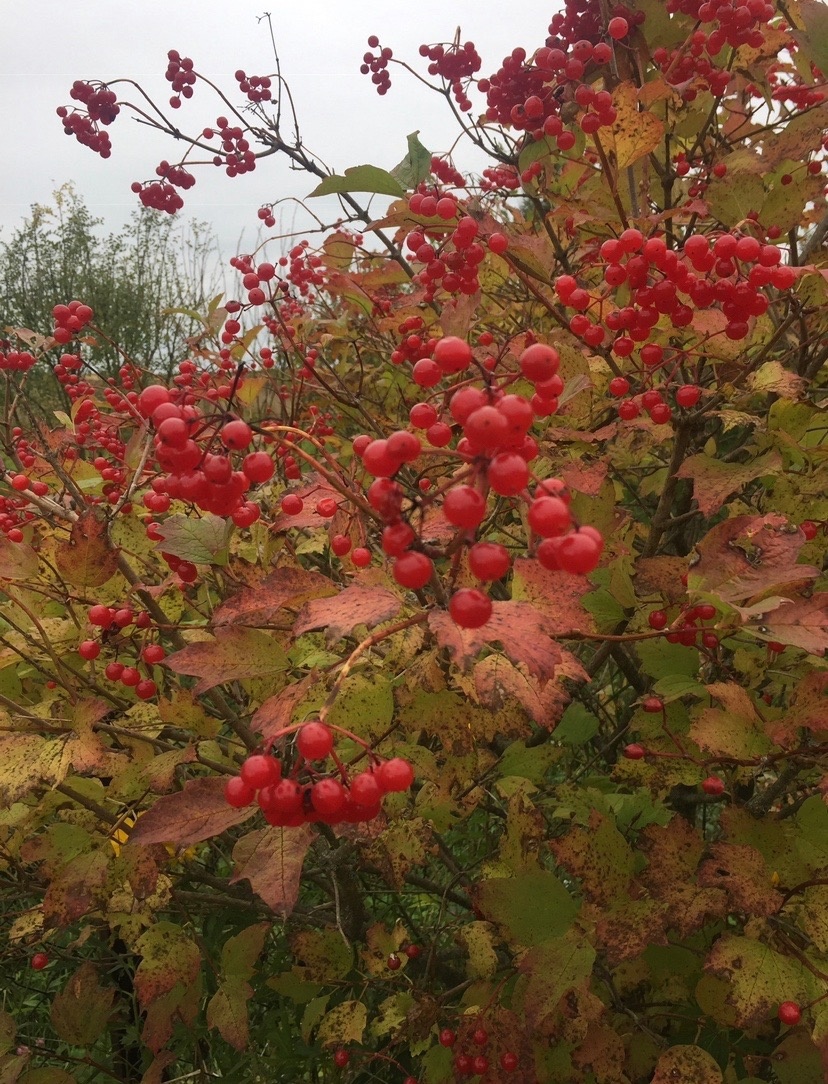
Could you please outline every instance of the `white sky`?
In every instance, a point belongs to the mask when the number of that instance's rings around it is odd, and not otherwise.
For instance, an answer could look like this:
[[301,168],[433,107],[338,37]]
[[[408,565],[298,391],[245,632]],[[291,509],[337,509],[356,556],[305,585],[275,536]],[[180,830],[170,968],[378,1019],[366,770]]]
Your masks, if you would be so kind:
[[[114,152],[106,161],[64,134],[55,107],[71,103],[68,94],[73,79],[133,78],[162,103],[169,101],[170,87],[163,77],[170,47],[194,59],[196,69],[230,92],[236,87],[232,74],[238,67],[254,75],[275,70],[267,27],[256,18],[270,10],[283,72],[293,92],[305,144],[338,172],[366,161],[390,170],[405,154],[407,133],[419,129],[423,144],[434,153],[448,149],[457,132],[445,103],[403,71],[391,66],[392,90],[382,99],[358,69],[372,32],[400,58],[421,66],[417,51],[421,42],[451,41],[459,24],[463,40],[474,39],[483,58],[482,75],[491,74],[514,46],[522,45],[530,51],[543,43],[551,16],[561,4],[498,0],[420,0],[414,5],[358,0],[100,0],[27,0],[3,5],[3,42],[0,66],[0,115],[3,127],[3,149],[0,153],[0,239],[7,239],[36,202],[49,202],[53,189],[72,180],[92,213],[103,218],[107,229],[117,229],[138,204],[129,183],[150,178],[162,157],[175,162],[176,144],[141,127],[122,113],[109,129]],[[258,228],[256,212],[261,203],[287,195],[305,196],[317,182],[292,171],[276,156],[266,159],[253,174],[231,179],[215,166],[194,171],[198,182],[185,196],[185,212],[214,226],[225,258],[254,246]],[[207,88],[197,84],[194,96],[177,111],[166,110],[183,129],[198,131],[221,113],[221,104]],[[459,164],[481,164],[468,151]]]

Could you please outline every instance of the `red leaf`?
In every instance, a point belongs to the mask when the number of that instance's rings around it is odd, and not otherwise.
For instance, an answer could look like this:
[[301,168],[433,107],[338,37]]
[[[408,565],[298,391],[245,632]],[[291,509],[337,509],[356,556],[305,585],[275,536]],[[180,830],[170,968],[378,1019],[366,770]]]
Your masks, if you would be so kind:
[[311,600],[304,605],[297,618],[293,631],[297,637],[306,632],[317,629],[327,629],[326,637],[329,643],[334,643],[361,625],[371,628],[395,616],[401,608],[401,601],[392,591],[378,587],[365,587],[357,583],[353,583],[341,591],[334,601],[328,598]]
[[581,603],[582,596],[593,589],[586,577],[546,569],[536,560],[523,558],[515,560],[512,587],[512,599],[528,601],[543,614],[545,630],[552,635],[574,631],[595,631],[593,617],[586,611]]
[[771,514],[766,516],[741,516],[726,520],[712,528],[697,545],[698,560],[691,568],[688,575],[689,592],[711,593],[732,604],[749,603],[774,594],[785,594],[809,584],[820,572],[815,567],[795,563],[805,540],[801,532],[792,528],[785,517]]
[[236,809],[228,805],[223,794],[225,782],[223,778],[205,777],[188,781],[181,792],[161,797],[137,822],[130,835],[130,841],[143,844],[166,843],[187,846],[215,836],[249,818],[255,811],[256,807]]
[[565,650],[559,649],[559,657],[554,674],[555,680],[542,683],[508,660],[498,655],[491,655],[476,664],[474,669],[475,689],[480,702],[498,713],[508,707],[512,698],[516,698],[537,725],[552,729],[560,720],[571,698],[562,683],[563,678],[579,681],[587,681],[589,676],[575,657]]
[[268,624],[285,609],[296,610],[309,599],[335,594],[336,588],[329,579],[320,573],[299,568],[283,566],[277,569],[256,586],[242,590],[222,604],[214,613],[212,622],[213,626],[241,623],[252,625]]
[[822,656],[828,651],[828,593],[822,591],[807,599],[785,600],[776,608],[751,620],[745,627],[761,633],[762,638],[799,648],[813,655]]
[[750,482],[764,475],[777,473],[782,463],[780,453],[773,451],[761,457],[743,464],[725,462],[701,453],[690,457],[684,461],[676,474],[678,478],[693,480],[693,494],[703,515],[708,516],[722,507],[730,494],[740,491]]
[[106,519],[91,511],[84,514],[73,524],[69,540],[58,547],[55,554],[55,563],[62,576],[71,584],[92,587],[100,586],[113,576],[118,566],[119,550],[113,546],[108,536]]
[[218,627],[215,639],[193,643],[164,659],[164,664],[176,673],[196,676],[200,679],[194,687],[195,694],[201,694],[219,684],[231,681],[270,676],[276,671],[289,669],[290,664],[280,644],[273,635],[250,628],[236,626]]
[[294,828],[270,827],[248,833],[237,841],[232,855],[236,868],[230,880],[231,885],[247,878],[256,894],[275,911],[286,917],[292,912],[298,898],[301,874],[305,855],[315,836],[309,824]]
[[251,719],[251,730],[261,733],[265,742],[272,738],[276,733],[293,722],[292,715],[294,709],[307,695],[309,690],[316,680],[316,673],[310,673],[300,680],[289,685],[278,693],[264,701]]
[[346,500],[339,491],[331,487],[324,479],[318,478],[311,483],[290,492],[303,499],[304,507],[298,515],[287,515],[281,512],[274,517],[272,524],[272,530],[277,533],[293,528],[317,528],[330,526],[331,519],[320,516],[316,511],[316,507],[321,499],[328,498],[333,498],[339,505]]
[[542,684],[553,677],[561,656],[561,650],[548,633],[548,618],[529,602],[501,602],[495,601],[489,621],[479,629],[460,628],[445,610],[432,610],[429,615],[429,625],[438,643],[449,650],[457,666],[466,667],[476,657],[484,646],[497,641],[501,643],[506,654],[516,663],[522,663]]

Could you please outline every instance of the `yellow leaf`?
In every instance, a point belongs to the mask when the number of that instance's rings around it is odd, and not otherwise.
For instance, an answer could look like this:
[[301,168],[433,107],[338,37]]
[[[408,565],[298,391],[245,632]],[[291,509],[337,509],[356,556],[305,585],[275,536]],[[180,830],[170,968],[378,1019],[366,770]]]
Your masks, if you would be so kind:
[[612,129],[612,141],[616,162],[619,169],[623,169],[645,156],[655,149],[662,140],[664,132],[663,122],[653,113],[640,110],[637,87],[630,81],[619,84],[613,93],[613,103],[618,115]]

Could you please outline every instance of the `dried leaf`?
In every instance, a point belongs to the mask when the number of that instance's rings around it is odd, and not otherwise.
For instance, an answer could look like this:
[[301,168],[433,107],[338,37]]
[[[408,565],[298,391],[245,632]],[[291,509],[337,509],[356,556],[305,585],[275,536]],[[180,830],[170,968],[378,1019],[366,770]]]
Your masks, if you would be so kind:
[[270,827],[249,833],[239,839],[234,847],[232,856],[236,867],[230,880],[231,884],[247,878],[256,893],[271,909],[285,917],[291,913],[298,898],[301,873],[305,855],[315,836],[309,824],[294,828]]
[[180,792],[162,797],[138,820],[130,835],[130,842],[145,845],[160,843],[188,846],[213,837],[246,820],[256,811],[256,807],[237,809],[228,805],[224,797],[225,778],[204,777],[187,781]]
[[0,534],[0,580],[7,580],[16,582],[28,580],[37,574],[39,566],[39,562],[36,551],[25,542],[16,543],[9,541],[5,534]]
[[612,127],[610,146],[614,146],[614,151],[618,169],[624,169],[652,151],[661,143],[664,135],[664,124],[654,112],[641,110],[638,98],[638,88],[630,80],[619,84],[613,92],[613,104],[617,112],[617,118]]
[[63,989],[54,997],[50,1012],[52,1024],[59,1038],[73,1046],[91,1047],[103,1033],[107,1027],[114,1002],[116,992],[113,988],[100,986],[96,967],[88,960],[72,975]]
[[309,691],[317,679],[316,674],[312,672],[300,680],[287,685],[284,689],[265,700],[252,717],[250,725],[252,730],[261,734],[265,743],[273,739],[274,735],[293,722],[293,711],[308,695]]
[[297,617],[293,631],[297,637],[306,632],[317,629],[325,629],[327,642],[332,645],[343,637],[351,634],[356,627],[363,626],[370,629],[395,616],[401,608],[400,598],[391,591],[380,587],[365,587],[358,583],[353,583],[338,593],[335,599],[326,598],[311,600],[305,603]]
[[700,886],[721,889],[727,894],[731,911],[766,917],[778,913],[784,901],[783,895],[771,885],[771,873],[762,855],[752,846],[720,842],[712,844],[709,857],[700,866],[698,872],[698,882]]

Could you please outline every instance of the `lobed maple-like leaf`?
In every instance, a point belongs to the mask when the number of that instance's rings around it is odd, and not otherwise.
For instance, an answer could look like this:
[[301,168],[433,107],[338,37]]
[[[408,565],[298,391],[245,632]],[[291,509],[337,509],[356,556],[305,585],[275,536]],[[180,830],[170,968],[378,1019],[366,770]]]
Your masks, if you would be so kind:
[[822,656],[828,652],[828,592],[816,592],[810,598],[779,599],[778,604],[770,611],[750,615],[744,627],[767,641],[780,643],[801,649],[813,655]]
[[771,514],[764,516],[739,516],[722,522],[713,527],[696,546],[698,560],[691,566],[688,576],[688,591],[716,596],[731,605],[751,604],[769,596],[787,594],[805,587],[820,574],[816,567],[797,563],[799,553],[805,541],[801,532],[791,526],[784,516]]
[[256,810],[256,806],[237,809],[228,805],[224,796],[225,778],[205,777],[187,781],[181,791],[159,798],[151,808],[141,816],[130,833],[130,842],[145,845],[160,843],[188,846],[213,837],[250,818]]
[[698,884],[703,887],[720,888],[727,894],[731,911],[765,917],[778,913],[784,901],[782,894],[774,888],[771,882],[771,872],[759,851],[750,845],[719,842],[711,845],[710,855],[700,866],[698,872]]
[[55,560],[58,570],[65,580],[74,586],[93,587],[101,586],[114,575],[118,567],[119,551],[110,542],[107,531],[107,520],[90,510],[78,518],[72,527],[69,539],[58,547],[55,553]]
[[176,673],[199,677],[193,691],[199,695],[222,683],[271,676],[278,671],[287,671],[291,664],[280,643],[273,635],[255,629],[236,626],[223,626],[218,628],[214,639],[196,642],[168,656],[163,664]]
[[247,878],[256,894],[274,911],[286,918],[291,913],[298,899],[301,874],[305,855],[315,836],[310,824],[294,828],[269,827],[251,832],[241,837],[234,846],[232,856],[236,867],[229,883],[233,884]]
[[338,592],[335,598],[312,599],[304,604],[295,621],[293,632],[297,637],[306,632],[318,629],[325,629],[327,642],[332,645],[345,636],[350,635],[357,626],[364,626],[370,629],[395,616],[401,608],[400,598],[390,590],[375,586],[364,586],[358,583],[352,583],[346,588]]
[[213,614],[212,623],[213,627],[233,624],[262,625],[270,623],[283,616],[283,611],[295,612],[310,599],[326,597],[337,593],[337,589],[328,578],[313,570],[305,570],[298,566],[285,565],[278,568],[253,587],[245,588],[227,599]]
[[92,1047],[105,1030],[113,1007],[116,991],[113,987],[105,987],[100,984],[97,969],[91,961],[85,961],[72,975],[64,987],[55,997],[52,1003],[50,1013],[52,1024],[59,1038],[73,1046]]
[[162,920],[149,927],[136,943],[136,950],[143,957],[134,974],[134,987],[140,1004],[145,1009],[151,1004],[172,991],[181,983],[186,987],[193,985],[201,969],[201,955],[199,947],[180,926],[170,921]]
[[198,517],[190,515],[178,514],[170,516],[158,527],[157,532],[162,542],[160,548],[165,552],[195,564],[226,565],[229,557],[229,540],[232,533],[232,524],[227,519],[208,513]]
[[[541,682],[529,672],[526,666],[516,665],[502,656],[494,654],[480,660],[475,664],[473,672],[476,696],[482,704],[502,715],[507,724],[514,719],[514,699],[518,702],[535,723],[548,729],[554,729],[572,699],[563,682],[563,678],[579,682],[588,680],[589,676],[580,663],[571,653],[554,645],[559,655],[554,670],[554,680]],[[498,729],[506,736],[519,736],[525,732],[518,719],[512,724]]]
[[561,650],[548,633],[546,617],[532,604],[525,602],[507,602],[495,601],[492,606],[491,616],[485,625],[476,629],[463,628],[456,624],[448,612],[436,609],[429,612],[428,624],[439,645],[448,650],[454,663],[462,668],[467,668],[485,646],[496,642],[501,644],[506,654],[516,663],[521,663],[543,684],[554,676],[556,666],[561,657]]
[[743,464],[726,462],[702,453],[688,457],[677,471],[676,477],[693,480],[693,494],[703,515],[709,516],[723,506],[729,495],[739,491],[750,482],[765,475],[777,473],[782,463],[780,452],[773,451]]

